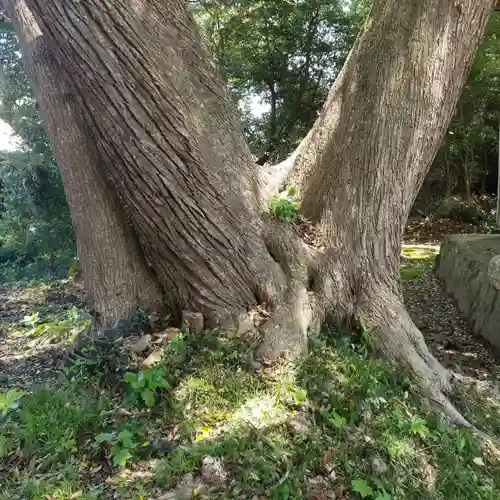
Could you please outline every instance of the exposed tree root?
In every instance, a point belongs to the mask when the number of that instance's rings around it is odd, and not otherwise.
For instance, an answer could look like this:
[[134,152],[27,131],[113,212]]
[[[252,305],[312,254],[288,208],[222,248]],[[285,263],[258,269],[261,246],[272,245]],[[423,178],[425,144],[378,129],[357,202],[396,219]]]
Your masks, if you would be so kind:
[[451,372],[444,368],[429,350],[421,333],[411,319],[399,297],[390,291],[378,289],[376,293],[372,292],[364,298],[357,313],[360,318],[364,321],[382,351],[386,356],[394,359],[404,367],[409,368],[415,377],[417,383],[432,404],[455,424],[461,427],[472,428],[472,424],[454,407],[447,395],[452,393]]

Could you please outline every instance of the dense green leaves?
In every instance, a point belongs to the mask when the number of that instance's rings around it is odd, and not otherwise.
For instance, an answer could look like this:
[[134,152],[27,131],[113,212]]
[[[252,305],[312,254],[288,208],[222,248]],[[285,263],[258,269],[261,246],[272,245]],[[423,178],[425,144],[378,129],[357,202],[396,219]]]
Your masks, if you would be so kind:
[[[190,0],[189,5],[199,23],[209,50],[213,53],[233,97],[239,108],[243,126],[253,152],[260,163],[277,161],[287,156],[296,146],[315,120],[332,82],[340,70],[357,33],[370,10],[371,0],[277,0]],[[23,142],[19,152],[0,152],[0,262],[15,261],[25,264],[42,258],[48,263],[74,254],[75,242],[60,176],[29,81],[24,70],[16,36],[11,24],[0,20],[0,58],[2,65],[0,85],[0,120],[7,122]],[[458,193],[495,192],[496,180],[500,99],[500,16],[493,14],[484,42],[480,48],[452,124],[428,178],[432,192],[447,195]]]
[[264,156],[275,160],[283,158],[294,148],[315,120],[333,80],[340,70],[353,40],[355,28],[352,20],[342,1],[320,0],[309,1],[295,0],[281,0],[271,2],[267,0],[214,0],[204,1],[191,1],[191,6],[235,98],[239,102],[245,130],[254,153],[259,157]]
[[49,143],[29,81],[23,67],[17,39],[12,26],[4,21],[0,21],[0,58],[2,62],[2,70],[0,84],[0,119],[8,123],[15,133],[22,141],[20,150],[12,152],[0,152],[0,262],[17,262],[24,265],[43,260],[44,264],[39,267],[42,274],[50,269],[53,262],[64,256],[68,263],[74,254],[74,238],[60,174]]
[[498,134],[500,118],[500,17],[496,12],[490,19],[484,41],[477,54],[466,85],[458,105],[456,113],[434,167],[434,176],[438,179],[440,191],[444,194],[466,193],[470,196],[475,191],[491,194],[496,191],[498,142]]

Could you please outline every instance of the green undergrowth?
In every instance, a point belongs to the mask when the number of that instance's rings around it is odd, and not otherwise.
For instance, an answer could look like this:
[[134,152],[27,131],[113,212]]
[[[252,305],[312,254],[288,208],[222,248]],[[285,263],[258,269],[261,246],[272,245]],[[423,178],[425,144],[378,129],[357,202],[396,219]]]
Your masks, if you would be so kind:
[[[138,499],[156,498],[173,488],[189,474],[198,477],[205,457],[220,458],[228,478],[225,483],[198,494],[197,498],[244,499],[260,498],[274,500],[320,498],[318,490],[351,499],[464,500],[499,500],[500,468],[491,456],[482,452],[469,431],[451,428],[423,402],[414,390],[409,376],[373,355],[366,343],[332,332],[313,337],[310,354],[294,364],[282,363],[257,372],[244,369],[249,345],[240,339],[219,338],[214,332],[201,335],[182,334],[167,346],[162,365],[133,372],[110,389],[97,385],[93,377],[69,379],[59,390],[38,389],[30,394],[7,392],[0,399],[0,499]],[[469,417],[496,433],[500,432],[500,412],[497,404],[478,394],[466,405]]]
[[439,252],[439,247],[423,247],[403,246],[402,251],[401,268],[400,273],[402,281],[409,281],[414,279],[420,277],[433,267],[436,258]]

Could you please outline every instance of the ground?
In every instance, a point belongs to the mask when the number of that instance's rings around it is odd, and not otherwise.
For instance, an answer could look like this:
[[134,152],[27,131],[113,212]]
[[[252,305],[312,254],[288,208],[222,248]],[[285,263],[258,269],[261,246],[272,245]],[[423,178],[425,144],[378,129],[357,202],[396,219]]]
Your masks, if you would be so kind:
[[[81,360],[70,371],[61,369],[61,354],[89,321],[83,307],[83,291],[78,282],[71,280],[1,287],[0,291],[0,476],[0,499],[143,499],[204,498],[269,500],[294,499],[408,499],[499,500],[500,484],[499,460],[479,445],[471,431],[454,429],[422,401],[409,375],[373,354],[369,337],[334,331],[313,334],[310,354],[292,365],[283,361],[255,370],[246,363],[253,339],[221,337],[214,333],[179,332],[173,329],[155,333],[151,338],[130,337],[118,348],[129,353],[124,364],[104,373],[99,356]],[[467,417],[490,436],[500,437],[500,407],[495,396],[498,363],[489,347],[472,335],[432,272],[437,247],[405,246],[402,252],[402,281],[406,304],[436,356],[446,365],[468,377],[471,382],[456,404]],[[146,363],[159,353],[157,365]],[[137,341],[146,341],[141,353]]]

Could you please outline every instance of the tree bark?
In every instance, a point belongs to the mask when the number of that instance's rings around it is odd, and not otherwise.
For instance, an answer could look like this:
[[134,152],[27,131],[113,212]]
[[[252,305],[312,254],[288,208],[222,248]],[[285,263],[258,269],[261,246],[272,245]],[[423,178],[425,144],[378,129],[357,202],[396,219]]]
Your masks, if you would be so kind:
[[[30,0],[31,9],[41,30],[42,39],[56,59],[88,127],[95,132],[95,146],[102,160],[97,167],[112,185],[164,289],[171,290],[175,308],[201,311],[208,320],[218,319],[265,303],[270,316],[261,328],[264,339],[257,353],[274,358],[287,351],[294,356],[306,349],[308,328],[317,328],[326,320],[363,322],[385,352],[411,367],[430,394],[456,421],[465,424],[442,393],[449,388],[449,375],[428,350],[422,336],[404,309],[399,289],[399,258],[401,238],[410,209],[444,135],[493,4],[493,0],[375,0],[369,18],[331,92],[318,121],[290,160],[271,170],[268,188],[262,186],[263,174],[253,161],[224,88],[201,44],[194,23],[181,0],[87,1]],[[309,219],[324,246],[315,250],[302,241],[294,228],[265,216],[264,198],[290,172],[288,178],[301,192],[303,215]]]
[[410,366],[424,380],[434,380],[438,389],[449,389],[448,375],[429,352],[420,333],[404,310],[399,289],[399,256],[401,240],[411,207],[448,127],[493,5],[492,0],[414,0],[410,2],[374,0],[371,14],[329,96],[319,119],[299,148],[289,180],[302,192],[302,212],[326,233],[330,247],[318,269],[315,291],[322,296],[330,294],[328,308],[334,308],[341,317],[361,318],[378,340],[384,351]]
[[136,238],[126,223],[123,212],[113,191],[107,184],[99,171],[98,166],[101,160],[95,146],[92,132],[79,117],[79,112],[71,91],[55,58],[46,45],[35,19],[23,0],[14,0],[7,6],[19,37],[26,67],[31,79],[63,178],[65,190],[77,238],[78,254],[82,265],[89,305],[97,316],[102,327],[112,326],[118,319],[129,317],[139,307],[160,312],[164,308],[161,290],[151,270],[144,260]]

